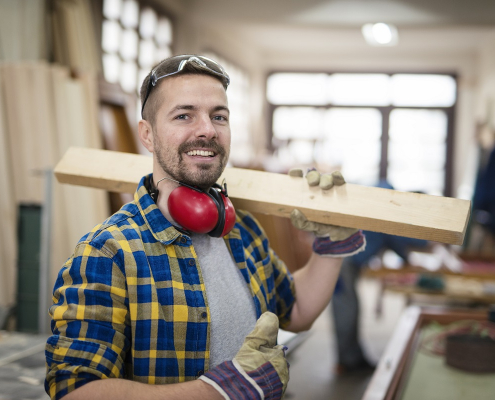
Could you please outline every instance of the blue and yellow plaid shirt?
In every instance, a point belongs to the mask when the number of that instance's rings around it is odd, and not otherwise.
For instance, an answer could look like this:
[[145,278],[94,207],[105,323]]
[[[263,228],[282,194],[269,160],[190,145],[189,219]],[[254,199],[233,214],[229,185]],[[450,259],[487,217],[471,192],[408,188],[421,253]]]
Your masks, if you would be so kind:
[[[133,201],[82,238],[77,245],[73,256],[69,258],[59,273],[54,289],[53,304],[50,311],[53,336],[48,339],[46,349],[47,373],[45,387],[51,398],[58,399],[75,389],[95,379],[112,378],[124,378],[151,384],[163,384],[181,382],[195,379],[209,368],[210,316],[203,279],[191,238],[173,227],[156,206],[146,190],[144,177],[140,182]],[[235,227],[224,239],[252,294],[258,318],[264,311],[270,311],[279,316],[281,327],[287,325],[295,298],[293,281],[284,264],[269,247],[267,237],[255,219],[246,212],[238,211]]]

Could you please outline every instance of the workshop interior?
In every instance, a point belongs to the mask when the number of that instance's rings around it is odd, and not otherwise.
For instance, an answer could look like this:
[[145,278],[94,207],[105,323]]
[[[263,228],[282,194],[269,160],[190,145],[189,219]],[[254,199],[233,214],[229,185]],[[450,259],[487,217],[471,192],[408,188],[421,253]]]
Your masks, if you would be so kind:
[[[57,274],[81,237],[133,199],[133,194],[61,183],[53,174],[57,165],[70,148],[94,149],[151,156],[138,139],[138,122],[141,118],[140,88],[144,78],[159,61],[177,54],[203,55],[220,63],[231,77],[227,93],[230,111],[231,149],[228,167],[286,175],[292,168],[325,172],[340,171],[348,184],[405,192],[412,198],[450,198],[470,202],[458,243],[432,240],[418,233],[410,249],[382,237],[374,252],[336,285],[336,295],[352,286],[357,320],[339,323],[358,324],[356,341],[366,356],[366,364],[355,370],[342,369],[338,362],[335,306],[349,316],[345,297],[328,306],[309,331],[296,334],[280,330],[278,342],[286,345],[291,377],[284,398],[290,400],[354,399],[491,399],[495,390],[495,2],[491,0],[145,0],[0,0],[0,186],[1,235],[0,246],[0,400],[45,399],[45,346],[50,330],[48,311]],[[310,258],[312,238],[292,226],[289,218],[259,211],[253,213],[263,226],[273,248],[292,274]],[[362,209],[375,207],[361,197]],[[368,246],[375,245],[376,236],[370,232]],[[446,215],[446,225],[457,216]],[[274,187],[264,187],[268,196]]]

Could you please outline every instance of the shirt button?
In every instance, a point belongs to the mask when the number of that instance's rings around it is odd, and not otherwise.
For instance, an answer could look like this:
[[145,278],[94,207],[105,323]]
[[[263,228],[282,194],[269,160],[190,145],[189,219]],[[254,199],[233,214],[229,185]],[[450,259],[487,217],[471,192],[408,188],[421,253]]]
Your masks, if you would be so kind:
[[194,266],[195,264],[195,260],[194,259],[190,259],[189,261],[189,265]]
[[201,316],[203,319],[207,318],[207,313],[206,312],[202,312]]
[[204,374],[204,371],[203,370],[199,370],[196,375],[196,377],[199,377]]
[[187,241],[188,240],[184,237],[181,237],[180,242],[182,243],[186,243]]

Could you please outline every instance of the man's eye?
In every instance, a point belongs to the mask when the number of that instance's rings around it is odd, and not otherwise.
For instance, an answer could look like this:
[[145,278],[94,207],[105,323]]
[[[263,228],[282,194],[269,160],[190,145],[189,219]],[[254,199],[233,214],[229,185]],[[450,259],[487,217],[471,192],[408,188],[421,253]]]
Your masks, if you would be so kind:
[[215,115],[213,119],[217,121],[228,121],[227,117],[220,115],[216,116]]
[[182,114],[175,117],[177,118],[175,119],[184,120],[188,118],[188,115],[185,114]]

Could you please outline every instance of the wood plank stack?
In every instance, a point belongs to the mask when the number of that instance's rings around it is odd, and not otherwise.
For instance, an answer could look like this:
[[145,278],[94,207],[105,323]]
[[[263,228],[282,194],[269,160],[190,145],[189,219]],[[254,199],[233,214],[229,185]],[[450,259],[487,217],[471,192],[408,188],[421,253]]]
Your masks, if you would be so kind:
[[[53,168],[64,152],[71,146],[77,145],[93,148],[102,148],[101,137],[98,126],[98,96],[96,76],[101,70],[100,42],[97,38],[101,23],[96,17],[95,10],[102,5],[100,1],[84,0],[1,0],[0,11],[0,183],[3,189],[0,195],[0,215],[3,225],[0,235],[0,307],[14,305],[16,296],[17,230],[17,211],[20,203],[42,204],[45,198],[43,171]],[[73,250],[74,245],[83,234],[108,216],[108,201],[106,192],[79,188],[69,188],[55,183],[53,189],[53,209],[51,262],[52,266],[51,277],[52,282],[60,267]],[[57,65],[47,63],[49,53],[54,56]]]
[[[0,149],[1,165],[0,182],[5,189],[1,196],[0,211],[7,228],[1,230],[1,236],[0,305],[14,302],[15,287],[16,255],[17,248],[16,239],[17,207],[21,203],[43,204],[45,198],[43,170],[52,169],[68,148],[74,145],[101,149],[102,143],[98,125],[98,96],[95,75],[87,73],[77,78],[71,77],[68,69],[41,61],[0,64]],[[109,216],[107,193],[103,190],[97,191],[85,188],[74,188],[54,183],[53,195],[52,246],[51,252],[52,270],[52,280],[80,237],[98,223]]]
[[88,0],[54,0],[52,10],[53,47],[55,60],[58,63],[70,67],[72,71],[78,72],[82,71],[101,72],[102,68],[100,50],[100,46],[95,33],[99,31],[99,26],[97,26],[92,15],[92,2]]
[[45,17],[47,4],[46,0],[2,0],[0,6],[0,60],[9,61],[47,59],[48,48],[47,33],[48,24]]

